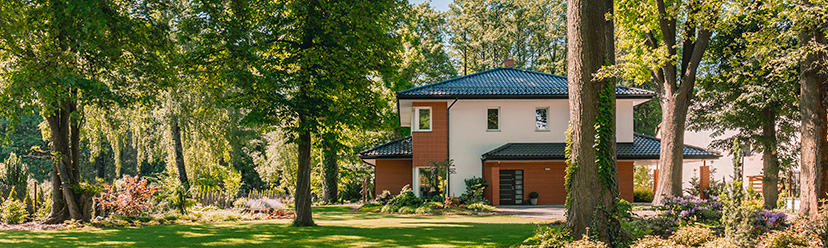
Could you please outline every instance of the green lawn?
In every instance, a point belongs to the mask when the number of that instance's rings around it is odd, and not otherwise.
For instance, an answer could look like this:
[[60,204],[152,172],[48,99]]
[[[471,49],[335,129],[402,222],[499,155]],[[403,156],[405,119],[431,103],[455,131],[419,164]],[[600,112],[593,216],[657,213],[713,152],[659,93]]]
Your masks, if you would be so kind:
[[298,228],[289,226],[290,220],[277,220],[250,222],[230,222],[211,224],[166,225],[135,228],[92,229],[57,231],[0,231],[0,247],[67,247],[90,246],[144,247],[194,247],[198,246],[287,247],[436,247],[469,246],[497,247],[517,244],[531,235],[535,227],[532,223],[540,221],[513,216],[437,216],[395,215],[349,211],[347,207],[335,206],[326,206],[313,208],[315,221],[320,226]]

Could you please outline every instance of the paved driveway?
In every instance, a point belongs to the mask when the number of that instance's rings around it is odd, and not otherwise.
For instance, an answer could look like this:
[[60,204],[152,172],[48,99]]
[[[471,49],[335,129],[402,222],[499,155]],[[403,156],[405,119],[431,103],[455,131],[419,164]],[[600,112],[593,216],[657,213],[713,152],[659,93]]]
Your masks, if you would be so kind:
[[[498,206],[497,211],[508,214],[512,214],[527,218],[550,219],[558,219],[562,220],[565,219],[565,209],[563,205],[537,205],[531,206],[522,205],[518,206]],[[635,210],[634,213],[640,216],[651,216],[656,214],[656,212],[651,210]]]

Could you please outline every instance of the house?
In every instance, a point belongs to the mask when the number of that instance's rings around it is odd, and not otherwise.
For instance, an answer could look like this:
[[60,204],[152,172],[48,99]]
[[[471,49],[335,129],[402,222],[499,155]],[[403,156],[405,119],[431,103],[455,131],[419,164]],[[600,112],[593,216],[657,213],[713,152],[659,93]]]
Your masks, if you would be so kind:
[[[429,196],[439,189],[445,189],[450,195],[459,196],[465,191],[465,179],[482,176],[489,185],[484,193],[493,205],[509,205],[524,204],[530,192],[539,192],[538,205],[560,205],[565,203],[566,195],[564,186],[565,168],[565,141],[569,118],[567,77],[508,67],[503,67],[397,92],[397,105],[401,126],[411,127],[411,136],[398,139],[361,152],[359,157],[375,167],[375,192],[387,190],[397,194],[404,185],[410,185],[418,196]],[[633,194],[633,165],[639,162],[659,160],[660,140],[654,137],[633,132],[633,107],[652,99],[655,94],[651,91],[623,86],[616,86],[617,110],[616,128],[619,183],[622,198],[632,202]],[[453,159],[455,172],[447,178],[448,185],[442,186],[444,172],[435,172],[428,161],[442,161],[447,158]],[[686,146],[684,159],[697,160],[713,158],[718,156],[698,147]]]

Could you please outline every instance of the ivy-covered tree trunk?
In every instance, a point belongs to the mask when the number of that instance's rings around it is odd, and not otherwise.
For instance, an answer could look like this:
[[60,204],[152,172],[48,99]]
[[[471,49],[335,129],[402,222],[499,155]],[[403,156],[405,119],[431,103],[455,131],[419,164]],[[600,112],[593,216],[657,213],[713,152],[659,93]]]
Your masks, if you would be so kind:
[[613,15],[613,1],[593,0],[575,0],[567,2],[569,51],[568,62],[570,124],[567,145],[567,164],[566,187],[568,194],[566,205],[566,227],[571,230],[574,238],[579,239],[590,229],[590,234],[597,234],[600,240],[615,246],[619,240],[620,223],[613,216],[616,211],[618,192],[615,144],[615,78],[597,78],[596,74],[601,67],[615,64],[614,31],[612,20],[605,17]]
[[339,173],[338,158],[337,154],[334,148],[326,147],[324,151],[324,175],[323,200],[329,203],[337,201],[338,197],[338,177]]
[[179,180],[181,184],[185,190],[189,190],[190,185],[188,179],[183,153],[183,148],[182,144],[180,122],[176,114],[172,114],[170,122],[171,134],[173,142],[174,158],[175,164],[177,168],[178,176]]
[[770,210],[777,208],[777,203],[779,191],[778,186],[779,163],[778,159],[777,152],[776,113],[767,108],[763,112],[764,117],[763,132],[762,134],[763,138],[763,187],[762,192],[764,201],[763,208]]
[[[800,81],[801,89],[800,108],[802,121],[801,126],[801,162],[800,213],[812,216],[816,215],[818,211],[818,204],[822,191],[821,186],[823,170],[827,162],[823,156],[824,152],[828,147],[823,147],[826,139],[826,111],[824,107],[826,76],[820,63],[825,61],[825,52],[810,51],[802,59],[800,63]],[[807,49],[813,46],[826,44],[825,35],[814,25],[802,28],[800,35],[801,47]]]

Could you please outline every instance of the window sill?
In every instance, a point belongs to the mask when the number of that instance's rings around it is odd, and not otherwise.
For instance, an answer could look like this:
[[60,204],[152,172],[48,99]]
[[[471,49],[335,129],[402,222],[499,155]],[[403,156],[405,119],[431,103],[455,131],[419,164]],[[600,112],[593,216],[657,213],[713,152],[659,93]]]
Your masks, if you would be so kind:
[[501,132],[501,130],[497,129],[488,129],[485,131],[490,132]]
[[548,129],[537,129],[534,131],[539,132],[550,132],[550,130]]
[[413,130],[410,132],[432,132],[432,130]]

